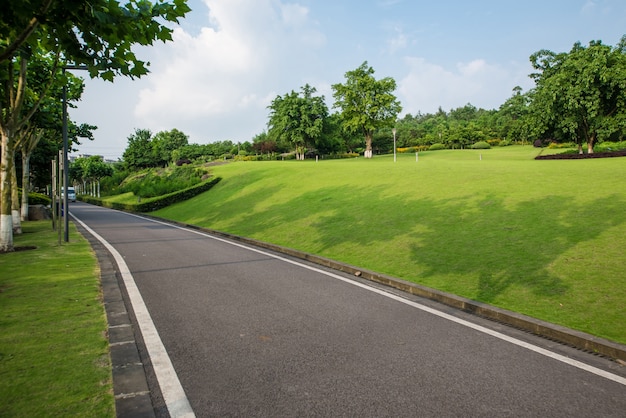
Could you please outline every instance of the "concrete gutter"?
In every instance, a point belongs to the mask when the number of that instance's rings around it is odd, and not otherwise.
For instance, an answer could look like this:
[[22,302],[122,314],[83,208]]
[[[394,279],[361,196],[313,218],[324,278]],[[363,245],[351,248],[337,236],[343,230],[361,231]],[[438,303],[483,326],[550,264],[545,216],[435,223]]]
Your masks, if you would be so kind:
[[206,228],[154,217],[152,218],[205,232],[209,234],[248,244],[273,251],[366,279],[417,296],[438,302],[442,304],[517,328],[583,350],[608,357],[626,365],[626,346],[582,332],[574,330],[500,308],[487,304],[433,289],[397,278],[353,266],[330,259],[281,246]]

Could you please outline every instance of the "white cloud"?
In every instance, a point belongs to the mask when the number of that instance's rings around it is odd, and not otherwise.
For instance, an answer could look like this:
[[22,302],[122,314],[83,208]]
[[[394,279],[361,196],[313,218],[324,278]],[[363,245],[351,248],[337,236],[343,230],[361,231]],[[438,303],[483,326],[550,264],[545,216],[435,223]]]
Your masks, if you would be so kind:
[[453,70],[447,69],[439,65],[427,62],[425,59],[417,57],[406,57],[405,62],[408,68],[408,73],[398,81],[398,96],[403,104],[403,113],[435,113],[440,105],[446,111],[470,103],[475,106],[489,109],[496,108],[504,102],[510,96],[515,85],[520,85],[524,88],[530,85],[526,80],[526,73],[516,65],[512,63],[512,69],[506,69],[496,65],[491,65],[482,59],[478,59],[465,63],[458,63]]
[[[300,85],[301,71],[294,71],[310,62],[315,50],[324,44],[325,39],[308,16],[308,8],[292,4],[283,4],[277,0],[204,0],[209,9],[209,27],[203,27],[195,36],[179,28],[175,30],[172,43],[161,49],[159,55],[154,58],[148,87],[142,89],[134,113],[143,124],[154,127],[155,131],[175,128],[178,121],[195,121],[198,131],[209,132],[210,138],[190,138],[195,142],[230,138],[244,141],[251,139],[249,129],[245,132],[238,130],[243,124],[226,123],[225,115],[236,111],[241,120],[263,120],[267,115],[266,108],[277,91],[288,90]],[[264,123],[258,122],[257,134],[264,128]]]
[[389,53],[393,55],[394,53],[407,47],[408,42],[408,38],[399,28],[395,28],[396,35],[388,40]]

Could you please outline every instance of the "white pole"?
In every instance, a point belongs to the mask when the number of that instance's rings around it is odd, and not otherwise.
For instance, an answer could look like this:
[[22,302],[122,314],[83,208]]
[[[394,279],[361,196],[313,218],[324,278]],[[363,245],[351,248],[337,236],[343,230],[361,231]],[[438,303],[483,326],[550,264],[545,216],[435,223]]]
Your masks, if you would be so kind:
[[396,161],[396,128],[394,128],[392,129],[394,144],[394,164]]

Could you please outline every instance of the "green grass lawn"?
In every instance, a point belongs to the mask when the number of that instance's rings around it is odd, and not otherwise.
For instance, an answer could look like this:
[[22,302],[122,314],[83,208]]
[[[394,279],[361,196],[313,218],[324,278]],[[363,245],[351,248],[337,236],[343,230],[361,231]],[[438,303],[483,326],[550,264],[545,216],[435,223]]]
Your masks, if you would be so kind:
[[214,167],[214,174],[223,178],[212,190],[186,202],[158,211],[156,215],[306,251],[484,302],[617,341],[626,344],[626,233],[626,160],[622,158],[556,161],[535,161],[538,150],[530,146],[514,146],[487,150],[446,150],[420,153],[418,162],[414,154],[399,154],[395,164],[392,156],[379,156],[372,159],[313,161],[240,162]]
[[115,413],[105,311],[102,304],[96,259],[87,241],[71,226],[69,243],[58,246],[58,234],[52,230],[50,221],[23,222],[24,233],[14,237],[15,247],[36,246],[36,249],[0,254],[0,391],[1,417],[114,417]]

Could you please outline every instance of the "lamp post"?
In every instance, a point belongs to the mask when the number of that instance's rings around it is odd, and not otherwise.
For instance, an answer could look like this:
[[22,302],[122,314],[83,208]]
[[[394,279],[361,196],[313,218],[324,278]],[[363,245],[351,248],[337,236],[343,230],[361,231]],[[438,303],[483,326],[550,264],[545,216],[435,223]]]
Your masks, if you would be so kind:
[[393,128],[392,129],[394,145],[394,150],[393,148],[394,154],[394,164],[396,161],[396,132],[397,132],[395,127]]
[[[62,165],[63,169],[63,177],[62,181],[63,199],[62,203],[64,223],[64,241],[69,243],[69,207],[68,190],[69,174],[68,151],[69,147],[68,143],[67,98],[67,82],[64,82],[62,96],[62,125],[63,147]],[[65,76],[66,70],[87,70],[87,66],[71,65],[65,65],[62,70],[63,76]]]

